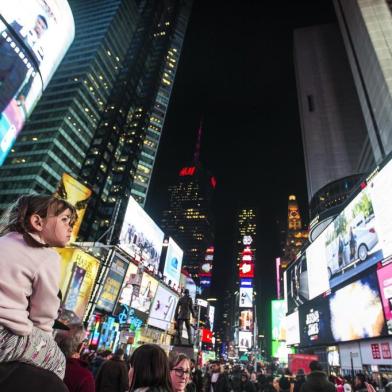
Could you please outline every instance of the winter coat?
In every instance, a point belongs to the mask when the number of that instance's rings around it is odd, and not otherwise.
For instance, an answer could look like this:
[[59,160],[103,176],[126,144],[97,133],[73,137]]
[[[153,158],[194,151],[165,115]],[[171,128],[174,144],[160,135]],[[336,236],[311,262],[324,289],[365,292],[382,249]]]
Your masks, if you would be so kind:
[[98,371],[96,378],[96,392],[123,392],[129,389],[128,381],[128,370],[126,365],[124,361],[114,358],[104,362]]
[[328,381],[327,376],[324,372],[320,371],[312,371],[307,377],[306,381],[302,385],[300,392],[336,392],[336,388],[332,383]]

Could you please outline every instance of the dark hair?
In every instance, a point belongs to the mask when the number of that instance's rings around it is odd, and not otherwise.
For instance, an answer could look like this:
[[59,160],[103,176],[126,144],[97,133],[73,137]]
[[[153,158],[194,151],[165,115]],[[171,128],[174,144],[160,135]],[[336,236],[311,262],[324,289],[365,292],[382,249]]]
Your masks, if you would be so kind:
[[163,349],[157,345],[153,344],[144,344],[136,349],[132,355],[129,363],[133,370],[133,375],[129,391],[133,391],[138,388],[147,387],[161,387],[167,391],[172,391],[169,369],[169,361]]
[[309,363],[309,367],[311,371],[321,371],[323,370],[321,365],[319,361],[314,360]]
[[44,247],[45,245],[37,241],[27,233],[34,232],[34,230],[30,223],[29,219],[32,215],[36,214],[45,219],[51,211],[56,217],[68,209],[71,211],[71,226],[77,221],[77,213],[75,207],[67,201],[51,195],[45,195],[33,194],[31,195],[21,195],[16,202],[12,205],[9,208],[1,218],[0,227],[0,236],[10,232],[17,232],[21,234],[28,245],[34,247]]
[[113,356],[114,359],[120,359],[125,353],[123,349],[119,348],[115,351],[115,352]]
[[185,360],[189,361],[189,365],[190,363],[190,359],[186,354],[177,352],[175,351],[171,351],[169,355],[169,369],[171,370],[178,365],[181,361]]
[[45,25],[47,30],[48,27],[48,24],[46,19],[43,15],[39,14],[37,17],[37,19],[40,19]]

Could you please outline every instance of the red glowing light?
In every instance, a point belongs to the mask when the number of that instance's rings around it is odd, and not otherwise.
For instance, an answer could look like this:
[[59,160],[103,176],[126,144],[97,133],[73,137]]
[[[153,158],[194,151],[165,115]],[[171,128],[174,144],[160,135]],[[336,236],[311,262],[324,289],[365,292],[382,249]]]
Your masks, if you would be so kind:
[[179,174],[181,176],[190,176],[194,175],[196,168],[195,166],[191,167],[188,167],[182,168]]
[[216,182],[217,184],[215,177],[211,177],[211,184],[214,189],[216,186]]

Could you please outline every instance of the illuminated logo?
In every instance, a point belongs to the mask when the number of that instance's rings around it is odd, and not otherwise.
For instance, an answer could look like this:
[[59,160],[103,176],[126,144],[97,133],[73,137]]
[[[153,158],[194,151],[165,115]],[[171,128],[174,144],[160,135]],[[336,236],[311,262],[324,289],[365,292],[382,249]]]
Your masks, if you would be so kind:
[[179,174],[181,176],[193,176],[195,172],[196,168],[196,167],[192,166],[194,167],[188,167],[182,168]]
[[318,338],[319,331],[320,315],[318,310],[315,310],[311,309],[309,313],[306,316],[306,320],[307,334],[311,340],[317,340]]
[[254,276],[254,264],[252,263],[247,262],[243,261],[244,262],[241,262],[239,269],[239,277],[242,278],[246,277],[247,278],[253,278]]
[[214,189],[216,186],[216,181],[215,177],[211,177],[211,184]]
[[244,236],[243,239],[243,244],[245,245],[249,245],[251,244],[253,240],[251,236],[250,235],[248,236]]

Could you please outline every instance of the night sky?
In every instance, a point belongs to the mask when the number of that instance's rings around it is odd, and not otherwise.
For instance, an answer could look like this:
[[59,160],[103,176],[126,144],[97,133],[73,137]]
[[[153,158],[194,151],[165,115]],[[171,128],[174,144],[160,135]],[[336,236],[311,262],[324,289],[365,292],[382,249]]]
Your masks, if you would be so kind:
[[232,246],[235,224],[234,217],[237,206],[248,203],[258,206],[257,271],[258,306],[262,300],[263,313],[266,309],[265,303],[274,296],[274,259],[280,255],[278,220],[286,220],[288,194],[296,194],[305,223],[308,223],[306,182],[293,61],[293,29],[325,23],[336,23],[332,0],[255,1],[205,0],[195,0],[185,40],[150,188],[146,209],[158,224],[168,198],[167,187],[175,182],[179,169],[192,160],[200,120],[203,116],[203,133],[201,147],[201,161],[215,176],[217,180],[214,208],[217,224],[216,230],[215,261],[212,292],[221,299],[225,283],[231,270],[230,264],[234,263]]

